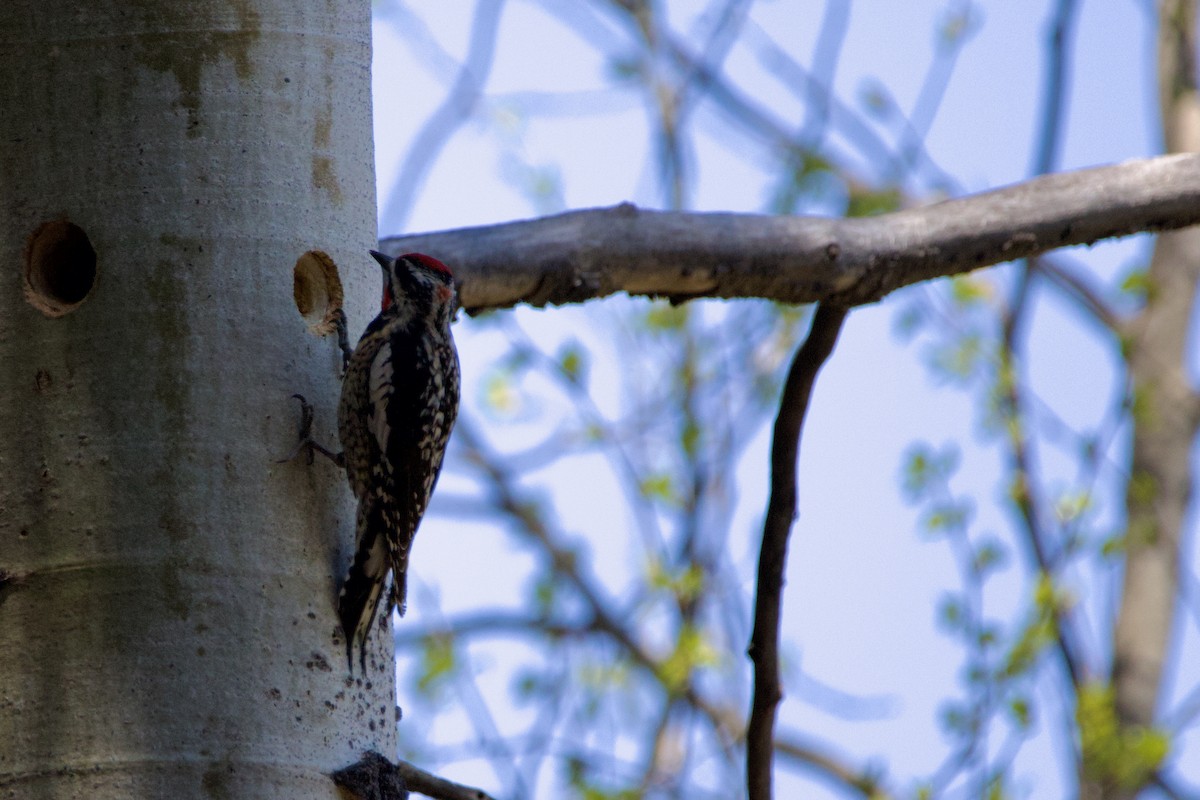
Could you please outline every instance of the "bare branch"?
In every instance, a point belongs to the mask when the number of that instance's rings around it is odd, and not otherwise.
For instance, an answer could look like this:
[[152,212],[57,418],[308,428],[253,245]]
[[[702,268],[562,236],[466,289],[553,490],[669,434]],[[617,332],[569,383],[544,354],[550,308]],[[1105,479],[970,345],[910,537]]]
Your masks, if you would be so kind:
[[[798,138],[806,147],[815,148],[823,137],[830,117],[832,100],[830,93],[840,56],[849,28],[850,4],[838,2],[825,2],[814,52],[811,76],[804,88],[806,103],[806,116],[804,126]],[[760,33],[774,46],[764,31]]]
[[[820,70],[827,51],[823,42],[817,46],[811,72],[799,63],[767,32],[750,20],[746,27],[746,41],[752,48],[758,63],[805,100],[806,104],[815,103],[814,112],[826,114],[829,132],[844,137],[856,148],[861,158],[868,163],[882,163],[892,158],[892,148],[860,114],[840,99],[832,89],[833,77],[832,67],[826,74]],[[822,129],[807,126],[793,137],[783,126],[755,114],[752,106],[748,115],[738,96],[726,94],[714,98],[719,108],[724,105],[724,114],[741,117],[737,123],[750,129],[754,134],[793,158],[816,146],[825,134]],[[828,31],[824,27],[818,35],[824,41]]]
[[[1010,493],[1024,529],[1025,537],[1039,571],[1050,578],[1057,577],[1058,565],[1048,551],[1049,536],[1044,525],[1046,500],[1034,476],[1033,446],[1026,430],[1022,379],[1017,362],[1017,332],[1029,309],[1029,289],[1032,270],[1027,267],[1020,274],[1014,300],[1002,317],[1001,378],[1000,400],[1005,410],[1009,468],[1013,477]],[[1078,690],[1086,676],[1070,612],[1055,608],[1056,642],[1064,670],[1074,689]]]
[[864,797],[873,800],[883,800],[891,796],[882,785],[882,776],[869,769],[856,771],[837,757],[812,744],[800,742],[794,738],[780,738],[775,741],[775,749],[780,756],[810,769],[848,788],[854,789]]
[[900,135],[899,150],[892,171],[895,178],[900,179],[912,170],[920,157],[928,158],[925,142],[946,92],[958,58],[968,38],[974,12],[970,4],[966,3],[954,10],[947,10],[948,17],[942,24],[936,38],[937,43],[933,60],[927,69],[912,110]]
[[1037,174],[1047,173],[1053,169],[1058,162],[1058,155],[1062,139],[1062,124],[1065,113],[1065,98],[1069,65],[1069,49],[1078,7],[1078,0],[1058,0],[1047,38],[1047,69],[1042,100],[1039,141],[1033,171]]
[[556,538],[537,513],[519,493],[514,477],[487,450],[485,443],[468,418],[460,418],[456,424],[456,438],[467,450],[469,460],[480,469],[494,494],[493,502],[517,527],[522,536],[538,544],[550,560],[552,568],[569,582],[589,607],[592,617],[589,624],[591,628],[604,632],[624,649],[634,661],[657,676],[661,666],[635,639],[635,633],[623,625],[621,619],[609,611],[617,605],[609,601],[573,552]]
[[1061,257],[1044,257],[1031,260],[1030,267],[1060,290],[1066,298],[1074,302],[1076,308],[1087,314],[1095,321],[1118,336],[1122,333],[1123,320],[1087,278],[1071,268]]
[[687,299],[693,297],[760,297],[793,303],[823,301],[850,306],[874,302],[900,287],[1074,245],[1139,232],[1182,228],[1200,222],[1200,154],[1181,154],[1044,176],[994,191],[869,218],[780,217],[722,213],[698,214],[641,210],[632,205],[571,212],[542,219],[385,239],[379,246],[388,253],[426,251],[454,265],[461,282],[460,297],[469,313],[526,303],[537,306],[583,301],[619,292]]
[[781,697],[778,652],[782,591],[788,538],[796,512],[796,462],[801,431],[817,373],[832,351],[848,308],[821,304],[816,311],[808,337],[795,356],[785,384],[774,429],[771,457],[771,492],[764,527],[758,567],[755,621],[748,654],[754,663],[755,689],[747,733],[747,781],[750,800],[769,800],[772,795],[772,767],[776,708]]
[[[1186,374],[1190,330],[1200,278],[1200,230],[1164,234],[1157,239],[1148,274],[1149,292],[1146,303],[1130,324],[1127,361],[1135,398],[1141,402],[1134,416],[1130,474],[1126,494],[1125,566],[1113,635],[1112,680],[1118,717],[1123,725],[1152,725],[1155,720],[1178,603],[1179,567],[1192,498],[1191,446],[1197,434],[1197,397]],[[1196,81],[1196,0],[1170,0],[1159,5],[1159,84],[1164,136],[1169,149],[1200,151],[1200,132],[1194,122],[1200,112],[1200,89]]]
[[406,787],[412,792],[418,793],[437,800],[492,800],[491,796],[481,790],[455,783],[427,772],[405,761],[398,761],[395,768],[397,772],[403,779]]
[[403,228],[427,176],[437,162],[437,157],[456,131],[471,118],[479,101],[492,65],[504,2],[500,0],[482,0],[477,3],[472,24],[467,59],[462,65],[452,87],[437,110],[427,119],[408,150],[397,177],[385,203],[383,218]]

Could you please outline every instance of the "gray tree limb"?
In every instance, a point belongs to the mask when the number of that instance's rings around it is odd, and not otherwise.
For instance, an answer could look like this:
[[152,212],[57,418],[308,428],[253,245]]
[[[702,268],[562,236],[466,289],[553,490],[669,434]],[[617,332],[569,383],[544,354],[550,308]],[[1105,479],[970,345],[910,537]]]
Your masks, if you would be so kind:
[[460,299],[468,314],[525,303],[537,306],[577,302],[621,292],[682,300],[694,297],[758,297],[793,303],[824,301],[847,306],[871,303],[906,285],[1071,246],[1139,232],[1178,229],[1200,222],[1200,154],[1179,154],[1043,176],[1005,188],[874,217],[841,219],[740,214],[648,211],[629,204],[571,212],[540,219],[382,239],[379,247],[390,254],[424,251],[450,263],[460,281]]

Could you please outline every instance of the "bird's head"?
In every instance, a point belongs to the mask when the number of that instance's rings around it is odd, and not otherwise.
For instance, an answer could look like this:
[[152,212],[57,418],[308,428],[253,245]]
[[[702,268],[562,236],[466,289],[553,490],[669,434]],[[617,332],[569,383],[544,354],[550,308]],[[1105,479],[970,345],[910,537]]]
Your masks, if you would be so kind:
[[398,313],[408,310],[404,307],[411,305],[414,311],[431,311],[445,313],[447,323],[453,314],[456,298],[454,279],[450,269],[441,261],[428,255],[420,253],[409,253],[394,258],[372,249],[371,254],[383,269],[383,290],[381,304],[381,314]]

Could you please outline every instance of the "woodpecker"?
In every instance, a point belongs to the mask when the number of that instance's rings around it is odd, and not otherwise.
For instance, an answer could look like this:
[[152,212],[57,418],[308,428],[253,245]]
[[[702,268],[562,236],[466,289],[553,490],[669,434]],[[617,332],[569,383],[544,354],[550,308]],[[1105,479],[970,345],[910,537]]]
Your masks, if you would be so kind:
[[354,644],[360,647],[360,665],[365,672],[366,641],[382,597],[388,572],[392,573],[392,589],[385,606],[385,615],[395,606],[402,617],[406,609],[406,578],[410,547],[439,476],[447,443],[457,415],[460,391],[460,366],[450,327],[457,306],[453,275],[447,266],[429,255],[411,253],[395,258],[371,250],[383,273],[381,312],[368,325],[347,363],[338,412],[338,429],[343,452],[340,459],[358,503],[356,526],[356,551],[339,596],[338,610],[351,666]]

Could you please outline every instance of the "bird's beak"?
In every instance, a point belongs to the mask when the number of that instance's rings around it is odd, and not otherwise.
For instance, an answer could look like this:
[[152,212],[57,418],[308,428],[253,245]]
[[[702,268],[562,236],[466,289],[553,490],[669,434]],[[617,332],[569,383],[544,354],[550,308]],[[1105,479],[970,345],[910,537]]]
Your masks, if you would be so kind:
[[380,266],[386,270],[393,259],[384,253],[370,249],[371,256],[380,264]]

